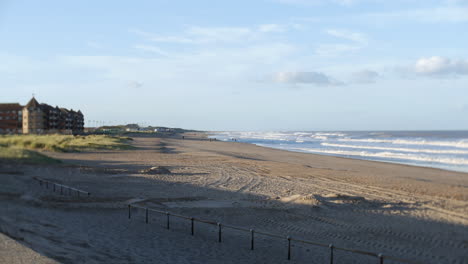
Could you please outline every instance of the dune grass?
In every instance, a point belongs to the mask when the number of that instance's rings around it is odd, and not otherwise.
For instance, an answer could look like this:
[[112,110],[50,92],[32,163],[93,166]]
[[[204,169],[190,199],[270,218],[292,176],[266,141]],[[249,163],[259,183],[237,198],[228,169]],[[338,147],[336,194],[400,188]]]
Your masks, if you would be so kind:
[[39,164],[57,164],[62,162],[60,160],[54,159],[42,154],[35,151],[30,150],[11,147],[7,148],[8,147],[0,147],[0,161],[5,161],[9,163],[16,162],[24,163]]
[[10,135],[0,136],[0,146],[6,148],[10,148],[47,151],[62,152],[73,152],[91,150],[112,150],[117,149],[122,150],[127,149],[131,149],[135,148],[127,143],[131,140],[131,138],[125,137],[115,137],[103,135],[75,136],[54,134],[56,135]]

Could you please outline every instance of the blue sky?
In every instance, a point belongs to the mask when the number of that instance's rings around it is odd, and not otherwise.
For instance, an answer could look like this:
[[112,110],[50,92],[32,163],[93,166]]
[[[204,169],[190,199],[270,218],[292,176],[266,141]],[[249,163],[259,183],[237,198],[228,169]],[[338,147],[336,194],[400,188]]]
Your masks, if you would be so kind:
[[88,125],[134,123],[212,130],[411,130],[468,129],[468,0],[418,0],[284,0],[214,1],[20,1],[0,0],[0,101],[26,103],[34,92],[40,102],[82,110]]

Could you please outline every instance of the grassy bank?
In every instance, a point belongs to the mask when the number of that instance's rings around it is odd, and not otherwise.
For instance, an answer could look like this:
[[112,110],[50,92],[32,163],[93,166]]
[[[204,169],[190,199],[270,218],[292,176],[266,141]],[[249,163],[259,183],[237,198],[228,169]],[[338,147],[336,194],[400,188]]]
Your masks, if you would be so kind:
[[114,137],[102,135],[79,136],[63,135],[5,135],[0,137],[0,160],[11,162],[21,162],[39,164],[51,164],[60,163],[60,161],[49,157],[33,150],[45,151],[64,152],[75,152],[91,150],[118,150],[133,149],[134,147],[128,144],[131,138],[123,137]]
[[81,136],[61,135],[12,135],[0,136],[0,146],[8,148],[13,148],[37,150],[43,150],[59,152],[72,152],[90,150],[101,150],[124,149],[132,149],[133,147],[127,143],[132,139],[124,137],[115,137],[100,135]]
[[35,151],[25,149],[0,147],[0,161],[12,162],[16,162],[36,164],[57,164],[62,162],[60,160],[54,159],[42,154]]

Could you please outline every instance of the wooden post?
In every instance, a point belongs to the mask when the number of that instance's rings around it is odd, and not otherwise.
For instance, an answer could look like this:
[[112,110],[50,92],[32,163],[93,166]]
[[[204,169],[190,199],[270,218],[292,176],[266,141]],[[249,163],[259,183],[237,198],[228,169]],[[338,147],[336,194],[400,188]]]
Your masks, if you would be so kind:
[[193,237],[194,233],[194,218],[193,217],[189,220],[191,220],[191,234]]
[[166,212],[167,218],[167,229],[170,229],[170,213],[168,212]]
[[251,237],[251,248],[249,249],[254,250],[254,230],[252,229],[250,229]]

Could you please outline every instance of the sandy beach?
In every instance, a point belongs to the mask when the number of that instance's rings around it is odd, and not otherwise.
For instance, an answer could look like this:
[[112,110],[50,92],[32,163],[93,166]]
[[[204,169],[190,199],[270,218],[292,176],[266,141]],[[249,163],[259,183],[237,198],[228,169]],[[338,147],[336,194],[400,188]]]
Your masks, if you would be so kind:
[[[64,161],[63,165],[24,165],[0,163],[0,233],[0,263],[308,263],[329,263],[328,249],[292,243],[291,260],[287,260],[286,240],[257,236],[255,242],[255,250],[250,250],[249,234],[232,230],[224,230],[222,244],[217,241],[217,227],[197,222],[194,236],[190,236],[190,221],[173,218],[170,230],[165,229],[166,216],[153,213],[149,215],[149,223],[145,224],[145,211],[132,209],[132,219],[128,219],[128,204],[157,209],[281,235],[409,259],[421,263],[468,263],[468,174],[436,169],[284,151],[235,142],[208,141],[203,134],[192,133],[178,138],[134,137],[133,144],[137,150],[101,151],[73,153],[47,153],[47,155]],[[91,192],[90,196],[63,195],[40,186],[32,177],[38,177]],[[337,251],[335,255],[336,263],[378,263],[376,258]],[[170,174],[145,174],[140,171],[154,166],[164,166],[170,170]]]

